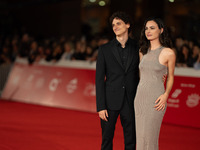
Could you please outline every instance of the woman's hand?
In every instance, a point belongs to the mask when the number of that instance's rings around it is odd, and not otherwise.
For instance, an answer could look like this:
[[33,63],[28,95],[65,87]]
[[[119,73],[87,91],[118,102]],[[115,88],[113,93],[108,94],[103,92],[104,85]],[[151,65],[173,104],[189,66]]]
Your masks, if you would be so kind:
[[157,111],[163,110],[162,111],[165,109],[167,101],[168,95],[166,94],[161,94],[163,95],[159,96],[157,100],[155,101],[156,105],[153,107],[156,108]]

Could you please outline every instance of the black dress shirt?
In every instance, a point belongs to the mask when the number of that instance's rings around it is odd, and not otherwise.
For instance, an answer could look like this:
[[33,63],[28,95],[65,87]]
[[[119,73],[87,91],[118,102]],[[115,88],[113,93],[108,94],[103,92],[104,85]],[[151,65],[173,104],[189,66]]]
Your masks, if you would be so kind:
[[118,43],[120,42],[116,40],[117,47],[122,63],[122,64],[124,67],[125,68],[126,68],[128,56],[129,54],[129,46],[130,48],[129,40],[127,40],[127,41],[124,48],[122,47],[121,43]]

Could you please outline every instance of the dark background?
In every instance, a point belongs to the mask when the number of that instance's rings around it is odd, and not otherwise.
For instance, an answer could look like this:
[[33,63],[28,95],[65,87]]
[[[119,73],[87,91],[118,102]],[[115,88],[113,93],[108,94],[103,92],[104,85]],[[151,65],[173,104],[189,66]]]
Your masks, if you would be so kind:
[[72,35],[80,35],[84,34],[93,35],[101,33],[102,34],[112,34],[112,32],[108,22],[109,17],[114,11],[121,10],[128,12],[132,16],[134,24],[133,31],[134,38],[139,38],[140,31],[144,21],[149,16],[157,16],[164,20],[165,24],[169,27],[173,37],[180,36],[189,39],[199,40],[200,36],[200,0],[174,0],[174,2],[170,2],[169,0],[104,0],[107,4],[104,6],[99,6],[99,0],[93,3],[88,0],[0,0],[0,34],[6,35],[21,34],[27,32],[35,37],[56,37]]

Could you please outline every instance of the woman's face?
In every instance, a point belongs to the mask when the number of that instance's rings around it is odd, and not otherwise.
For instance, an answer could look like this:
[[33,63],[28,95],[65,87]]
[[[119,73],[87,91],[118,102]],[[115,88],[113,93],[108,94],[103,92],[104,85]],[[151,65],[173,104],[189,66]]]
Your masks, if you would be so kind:
[[152,20],[150,22],[149,20],[146,24],[145,29],[145,35],[147,39],[151,41],[156,39],[160,39],[159,38],[160,35],[163,31],[162,27],[160,30],[156,22]]

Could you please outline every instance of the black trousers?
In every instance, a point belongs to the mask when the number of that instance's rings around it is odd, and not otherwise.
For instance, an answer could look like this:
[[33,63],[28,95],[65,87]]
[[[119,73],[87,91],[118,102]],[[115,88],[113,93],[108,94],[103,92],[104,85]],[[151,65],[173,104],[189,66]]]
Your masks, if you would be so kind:
[[136,140],[135,121],[135,117],[133,104],[129,104],[126,95],[121,109],[116,111],[110,110],[108,110],[108,122],[101,120],[102,136],[102,141],[101,150],[112,150],[113,148],[113,139],[114,135],[115,127],[117,120],[118,116],[120,116],[121,124],[123,128],[124,136],[124,138],[125,150],[135,150],[136,144]]

